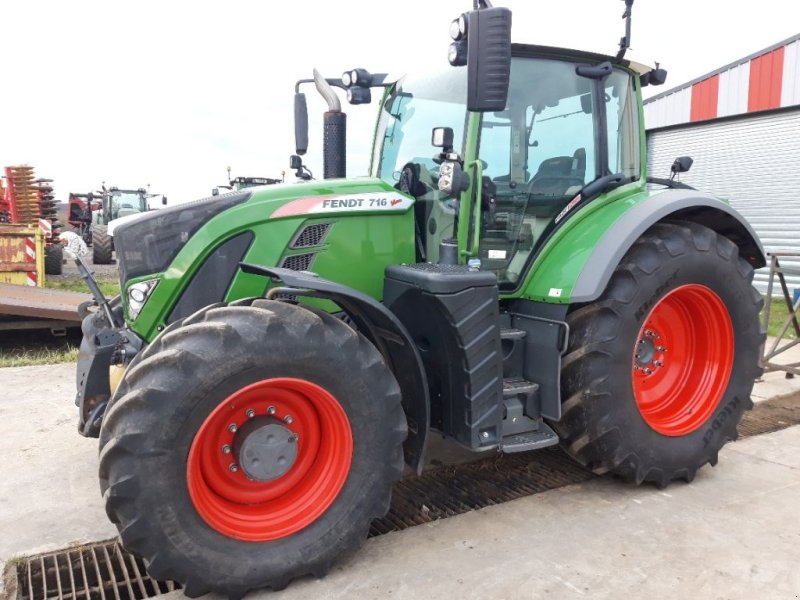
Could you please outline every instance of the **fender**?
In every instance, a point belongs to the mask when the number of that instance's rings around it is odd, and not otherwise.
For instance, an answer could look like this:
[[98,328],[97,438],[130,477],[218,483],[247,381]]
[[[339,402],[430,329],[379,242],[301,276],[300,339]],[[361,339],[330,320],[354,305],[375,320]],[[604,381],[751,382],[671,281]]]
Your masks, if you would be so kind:
[[427,380],[419,353],[408,332],[396,316],[382,304],[364,293],[319,277],[313,273],[244,263],[240,263],[241,270],[246,273],[265,276],[282,283],[287,287],[273,288],[268,294],[287,293],[297,296],[315,297],[331,300],[341,308],[353,322],[361,333],[373,343],[382,355],[400,385],[402,396],[402,403],[408,423],[408,437],[404,445],[405,460],[418,474],[422,471],[430,425],[430,412]]
[[[740,255],[755,269],[766,265],[765,252],[752,226],[731,206],[710,194],[690,189],[670,189],[654,193],[642,192],[643,198],[626,208],[605,228],[586,227],[576,219],[575,226],[560,239],[550,241],[572,249],[570,269],[558,263],[559,258],[553,252],[534,268],[536,272],[524,295],[529,298],[554,303],[581,303],[596,300],[604,291],[614,271],[625,254],[639,237],[658,222],[668,220],[682,220],[701,224],[728,238],[738,246]],[[625,205],[622,200],[604,205],[591,214],[591,221],[602,222],[602,212],[620,211]]]

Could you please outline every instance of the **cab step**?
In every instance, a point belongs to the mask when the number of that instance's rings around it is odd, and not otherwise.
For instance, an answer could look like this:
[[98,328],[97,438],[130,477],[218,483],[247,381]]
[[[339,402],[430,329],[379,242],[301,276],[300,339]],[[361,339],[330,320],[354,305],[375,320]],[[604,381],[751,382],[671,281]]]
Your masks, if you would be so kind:
[[501,441],[500,450],[504,453],[514,453],[540,449],[558,444],[559,439],[556,433],[544,422],[540,420],[538,430],[505,436]]
[[523,395],[527,397],[533,395],[538,391],[539,387],[538,383],[531,382],[520,377],[513,377],[503,379],[503,397],[505,398]]
[[519,340],[525,337],[527,332],[523,330],[515,328],[501,328],[500,334],[501,340]]

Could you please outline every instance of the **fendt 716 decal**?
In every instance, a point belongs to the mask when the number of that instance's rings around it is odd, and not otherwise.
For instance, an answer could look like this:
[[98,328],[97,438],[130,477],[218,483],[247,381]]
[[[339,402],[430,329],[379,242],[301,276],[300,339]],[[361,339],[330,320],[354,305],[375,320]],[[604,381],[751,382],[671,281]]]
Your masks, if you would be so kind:
[[409,209],[413,204],[413,200],[398,193],[386,192],[371,192],[369,193],[322,196],[302,198],[292,201],[280,207],[272,214],[272,218],[314,214],[350,212],[403,212]]

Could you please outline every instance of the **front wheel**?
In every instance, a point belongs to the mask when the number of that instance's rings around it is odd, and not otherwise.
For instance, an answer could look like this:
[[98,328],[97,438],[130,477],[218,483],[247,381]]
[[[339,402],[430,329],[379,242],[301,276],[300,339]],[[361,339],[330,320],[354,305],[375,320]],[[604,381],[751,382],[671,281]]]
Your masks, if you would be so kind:
[[392,483],[399,478],[403,466],[402,445],[406,432],[398,384],[375,348],[354,330],[333,317],[276,301],[257,300],[236,305],[208,307],[168,329],[133,360],[105,415],[100,436],[100,477],[108,514],[118,526],[125,547],[144,557],[152,577],[179,580],[190,597],[216,590],[235,598],[256,587],[282,588],[294,577],[324,574],[339,554],[359,547],[366,538],[370,522],[388,511]]
[[719,450],[729,440],[735,439],[737,426],[745,410],[752,407],[750,395],[754,381],[760,374],[759,349],[763,342],[758,316],[763,301],[752,285],[753,270],[739,255],[733,242],[700,225],[679,222],[656,225],[634,244],[616,269],[603,295],[596,302],[575,308],[568,316],[571,331],[568,352],[562,364],[562,418],[555,426],[568,453],[597,474],[612,473],[637,483],[649,480],[662,487],[675,479],[692,480],[700,466],[716,463]]

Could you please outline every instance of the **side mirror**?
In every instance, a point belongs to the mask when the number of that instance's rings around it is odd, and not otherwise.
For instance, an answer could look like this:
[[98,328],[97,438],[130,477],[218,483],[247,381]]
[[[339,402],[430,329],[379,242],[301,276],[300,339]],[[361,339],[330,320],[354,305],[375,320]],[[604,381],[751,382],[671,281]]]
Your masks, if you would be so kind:
[[168,201],[166,196],[162,196],[162,205],[166,206]]
[[[450,33],[454,41],[450,48],[449,55],[449,62],[454,66],[467,65],[467,110],[479,112],[492,112],[503,111],[506,106],[510,78],[511,56],[511,11],[504,7],[493,7],[474,10],[464,14],[452,23]],[[466,41],[466,58],[464,51],[464,41]]]
[[671,171],[673,175],[680,173],[684,173],[689,171],[693,163],[693,159],[688,156],[683,156],[675,159],[671,167]]
[[212,189],[212,196],[217,197],[215,196],[219,196],[219,188],[216,188],[216,187]]
[[655,69],[643,74],[640,78],[641,86],[644,87],[649,85],[653,85],[657,86],[665,83],[667,78],[667,71],[657,66]]
[[296,155],[291,155],[290,158],[290,168],[296,170],[302,168],[302,160],[300,156]]
[[432,129],[431,144],[435,147],[442,148],[444,152],[448,152],[453,149],[454,139],[454,133],[452,128],[448,127],[438,127]]
[[307,151],[308,147],[308,114],[305,94],[301,93],[296,93],[294,97],[294,110],[296,153],[303,156]]

